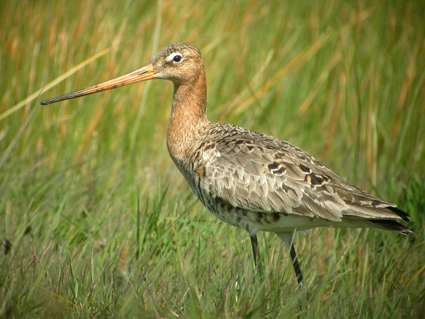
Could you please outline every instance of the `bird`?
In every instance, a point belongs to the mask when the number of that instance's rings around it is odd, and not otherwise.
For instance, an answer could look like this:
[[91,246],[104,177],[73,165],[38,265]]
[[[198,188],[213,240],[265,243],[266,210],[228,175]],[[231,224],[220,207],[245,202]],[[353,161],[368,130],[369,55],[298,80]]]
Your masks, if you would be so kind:
[[402,225],[400,221],[412,222],[412,218],[394,204],[383,201],[348,183],[312,156],[290,143],[268,135],[251,131],[231,124],[210,122],[207,117],[207,89],[205,69],[200,50],[191,44],[180,43],[170,45],[163,49],[144,67],[114,79],[71,93],[41,102],[44,105],[75,98],[139,82],[156,79],[169,80],[175,85],[166,140],[168,151],[173,161],[197,197],[211,213],[224,222],[245,230],[250,235],[255,267],[261,276],[260,251],[256,234],[263,231],[274,233],[288,246],[299,289],[303,287],[304,280],[293,241],[294,233],[318,227],[351,228],[377,228],[407,235],[413,232]]

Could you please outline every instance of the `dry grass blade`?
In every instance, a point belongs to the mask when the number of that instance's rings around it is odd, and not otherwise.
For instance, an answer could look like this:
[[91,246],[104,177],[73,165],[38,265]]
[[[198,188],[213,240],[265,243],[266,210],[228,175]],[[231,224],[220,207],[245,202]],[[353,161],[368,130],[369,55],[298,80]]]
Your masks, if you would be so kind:
[[[269,89],[291,70],[295,70],[300,68],[306,63],[315,55],[331,36],[331,32],[325,33],[303,53],[298,55],[292,60],[282,69],[278,72],[259,89],[252,96],[235,108],[234,109],[235,105],[231,105],[228,110],[234,110],[229,112],[229,113],[236,116],[244,112],[249,106],[266,93],[267,93]],[[220,121],[223,121],[225,117],[230,114],[224,114]]]
[[46,86],[30,95],[25,99],[1,114],[0,115],[0,121],[12,114],[24,106],[38,97],[41,93],[49,90],[82,68],[104,55],[108,53],[112,47],[105,49],[89,58],[72,68],[68,71],[54,80],[48,83]]

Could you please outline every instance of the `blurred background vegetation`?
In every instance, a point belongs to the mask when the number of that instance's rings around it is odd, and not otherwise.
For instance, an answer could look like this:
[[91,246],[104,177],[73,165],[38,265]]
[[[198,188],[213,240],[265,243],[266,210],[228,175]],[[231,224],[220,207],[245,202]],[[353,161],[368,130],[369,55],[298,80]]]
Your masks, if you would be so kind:
[[314,230],[310,235],[298,234],[296,243],[311,296],[310,308],[302,315],[306,317],[349,317],[420,318],[425,311],[425,262],[424,245],[425,172],[425,5],[419,1],[361,1],[327,0],[318,2],[296,1],[64,1],[9,1],[0,2],[0,234],[5,247],[0,254],[0,317],[114,317],[227,318],[287,317],[298,314],[298,291],[287,253],[275,236],[262,233],[260,242],[266,271],[262,280],[255,280],[249,237],[245,232],[219,222],[202,207],[168,157],[165,140],[172,96],[172,83],[157,81],[131,86],[49,106],[39,106],[40,101],[80,89],[129,72],[147,64],[159,50],[171,43],[186,42],[196,45],[203,54],[209,90],[209,118],[213,121],[228,122],[283,139],[303,148],[349,182],[401,207],[416,219],[409,227],[415,234],[409,237],[373,230]]

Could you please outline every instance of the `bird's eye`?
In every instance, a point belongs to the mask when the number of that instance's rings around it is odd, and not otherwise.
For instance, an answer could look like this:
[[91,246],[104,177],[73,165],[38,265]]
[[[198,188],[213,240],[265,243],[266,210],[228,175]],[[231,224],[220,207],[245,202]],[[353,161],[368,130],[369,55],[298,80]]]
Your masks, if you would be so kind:
[[171,63],[176,64],[181,63],[184,59],[181,53],[177,52],[175,52],[166,57],[165,62],[167,63]]
[[174,62],[178,62],[177,63],[182,61],[182,56],[177,54],[177,55],[174,56],[173,59]]

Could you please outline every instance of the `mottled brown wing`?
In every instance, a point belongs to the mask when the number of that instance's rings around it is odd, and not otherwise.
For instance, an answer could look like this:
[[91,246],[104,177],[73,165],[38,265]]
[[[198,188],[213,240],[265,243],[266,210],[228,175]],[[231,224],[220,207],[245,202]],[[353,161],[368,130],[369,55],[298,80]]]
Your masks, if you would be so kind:
[[398,215],[385,207],[394,207],[395,205],[383,202],[347,183],[308,154],[290,144],[263,134],[259,134],[255,136],[241,136],[217,143],[211,143],[209,151],[204,153],[205,177],[200,185],[214,197],[219,197],[233,206],[253,211],[266,212],[279,212],[319,218],[334,221],[339,221],[344,217],[374,219],[400,219]]

